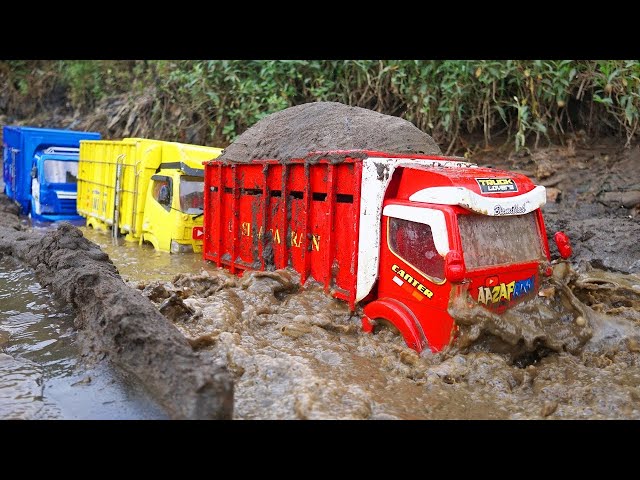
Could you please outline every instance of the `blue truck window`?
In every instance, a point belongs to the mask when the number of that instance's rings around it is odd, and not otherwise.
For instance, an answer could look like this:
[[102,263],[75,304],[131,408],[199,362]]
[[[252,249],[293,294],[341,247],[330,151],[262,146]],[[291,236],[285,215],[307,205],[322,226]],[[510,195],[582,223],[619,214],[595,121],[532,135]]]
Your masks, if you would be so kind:
[[77,183],[78,167],[78,163],[76,162],[53,160],[46,160],[44,163],[44,180],[50,183]]

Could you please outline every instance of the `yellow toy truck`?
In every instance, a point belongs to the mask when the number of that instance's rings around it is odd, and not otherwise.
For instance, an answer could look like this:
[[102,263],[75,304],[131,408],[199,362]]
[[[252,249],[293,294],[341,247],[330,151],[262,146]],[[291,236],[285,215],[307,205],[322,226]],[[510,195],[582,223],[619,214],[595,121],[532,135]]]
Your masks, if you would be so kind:
[[80,141],[77,206],[78,213],[85,218],[87,226],[106,231],[110,228],[115,236],[125,235],[125,240],[150,243],[157,250],[175,253],[188,252],[201,252],[203,235],[204,161],[215,159],[223,150],[219,148],[137,138],[117,140]]

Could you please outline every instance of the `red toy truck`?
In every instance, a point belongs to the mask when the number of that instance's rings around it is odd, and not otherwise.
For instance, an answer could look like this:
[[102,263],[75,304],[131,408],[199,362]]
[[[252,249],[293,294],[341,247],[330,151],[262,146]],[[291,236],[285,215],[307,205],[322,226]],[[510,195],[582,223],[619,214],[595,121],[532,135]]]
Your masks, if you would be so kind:
[[[450,157],[418,155],[398,155],[372,151],[342,151],[315,155],[285,162],[259,158],[247,163],[211,160],[205,164],[204,258],[239,275],[247,269],[272,270],[289,266],[301,274],[302,284],[310,277],[323,284],[332,295],[348,302],[352,311],[360,301],[364,304],[363,330],[371,333],[378,322],[388,322],[397,328],[409,346],[419,352],[427,346],[434,352],[446,347],[454,337],[454,321],[447,311],[451,299],[468,291],[476,302],[498,313],[537,294],[540,272],[551,275],[549,248],[540,207],[546,202],[545,188],[516,173],[485,168]],[[563,255],[571,250],[564,234],[559,234]]]

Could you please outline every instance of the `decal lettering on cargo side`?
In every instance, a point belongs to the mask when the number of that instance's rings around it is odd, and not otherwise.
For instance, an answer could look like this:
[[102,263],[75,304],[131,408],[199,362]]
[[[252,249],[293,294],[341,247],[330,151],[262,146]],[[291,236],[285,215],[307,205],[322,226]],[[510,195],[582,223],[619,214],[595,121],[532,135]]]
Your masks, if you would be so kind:
[[514,180],[510,178],[477,178],[475,179],[479,186],[482,193],[504,193],[517,192],[518,190],[517,186]]
[[[262,226],[260,226],[257,232],[255,227],[249,222],[241,222],[241,235],[245,237],[251,237],[256,233],[258,239],[262,238],[264,234],[264,230]],[[302,248],[303,244],[304,236],[302,233],[291,230],[291,235],[287,237],[287,245],[298,248]],[[268,230],[271,234],[274,243],[278,244],[282,244],[281,235],[279,228],[272,228]],[[320,235],[312,234],[312,250],[320,251]]]
[[427,288],[410,274],[399,267],[395,263],[392,267],[392,271],[396,274],[393,278],[394,283],[395,283],[413,296],[416,300],[421,301],[424,297],[431,298],[434,296],[433,292]]
[[497,277],[493,276],[486,279],[485,286],[478,287],[478,291],[477,302],[485,305],[498,303],[504,300],[509,302],[529,293],[533,291],[535,284],[535,275],[526,279],[514,281],[507,283],[497,283]]

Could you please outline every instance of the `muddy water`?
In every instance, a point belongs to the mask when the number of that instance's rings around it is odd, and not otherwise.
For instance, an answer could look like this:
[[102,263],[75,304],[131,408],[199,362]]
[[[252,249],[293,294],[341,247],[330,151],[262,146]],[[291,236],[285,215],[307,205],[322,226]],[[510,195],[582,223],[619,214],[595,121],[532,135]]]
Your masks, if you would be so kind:
[[640,418],[640,277],[590,268],[576,272],[563,263],[556,266],[552,284],[546,286],[536,303],[523,309],[522,326],[515,315],[501,322],[485,314],[461,319],[461,343],[447,352],[415,354],[390,330],[368,336],[360,331],[360,311],[351,316],[344,303],[326,296],[319,287],[309,284],[300,289],[295,272],[253,272],[239,278],[202,261],[199,255],[168,255],[129,243],[114,246],[110,237],[101,232],[85,231],[86,236],[103,247],[132,287],[142,290],[184,334],[195,348],[208,351],[228,367],[235,377],[234,419],[343,418],[347,419],[498,418]]
[[165,414],[132,385],[106,365],[88,369],[81,365],[78,351],[74,342],[76,334],[73,328],[73,313],[56,304],[46,290],[40,287],[31,271],[5,257],[0,262],[0,419],[132,419],[165,418]]
[[139,245],[135,242],[126,241],[122,236],[115,241],[108,233],[85,227],[79,228],[85,237],[100,246],[103,251],[113,260],[123,280],[169,280],[178,273],[189,272],[197,273],[204,269],[213,271],[216,269],[202,261],[202,254],[184,254],[176,255],[157,251],[150,245]]
[[[189,274],[179,275],[171,282],[139,282],[136,287],[160,306],[196,348],[208,349],[230,368],[236,377],[235,396],[235,418],[242,418],[546,418],[640,418],[640,327],[634,320],[637,311],[632,307],[611,317],[580,303],[580,311],[590,312],[584,324],[579,320],[577,329],[548,329],[545,342],[532,343],[533,347],[525,356],[520,350],[525,342],[514,342],[515,356],[508,350],[494,348],[496,342],[479,340],[469,348],[456,348],[440,354],[425,352],[419,355],[406,347],[399,337],[387,331],[374,336],[360,332],[359,312],[351,316],[344,303],[328,297],[316,286],[299,289],[294,272],[252,272],[239,279],[223,271],[205,271],[198,275]],[[572,275],[565,279],[572,291],[583,294],[574,282],[586,276],[570,271]],[[536,300],[545,312],[552,312],[550,294],[547,290],[546,296]],[[626,276],[633,292],[640,290],[640,277]],[[573,330],[577,341],[563,343],[570,335]],[[565,314],[560,314],[556,322],[566,322]],[[559,293],[557,301],[561,305],[563,298]]]

